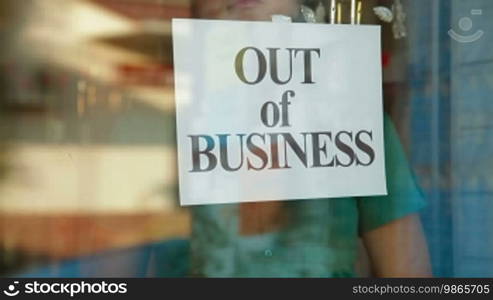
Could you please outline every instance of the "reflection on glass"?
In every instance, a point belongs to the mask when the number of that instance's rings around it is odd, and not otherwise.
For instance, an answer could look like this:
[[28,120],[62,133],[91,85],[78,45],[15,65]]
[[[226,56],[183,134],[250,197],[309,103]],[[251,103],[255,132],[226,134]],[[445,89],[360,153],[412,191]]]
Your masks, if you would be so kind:
[[[273,13],[291,15],[295,22],[303,22],[303,15],[296,1],[172,0],[4,0],[0,2],[0,269],[1,275],[76,276],[356,276],[388,275],[402,266],[424,267],[410,262],[423,262],[423,256],[410,236],[421,236],[416,225],[383,237],[391,237],[372,248],[370,241],[364,248],[359,237],[378,228],[388,228],[387,211],[397,212],[393,220],[403,220],[401,212],[414,213],[411,223],[422,222],[434,276],[493,277],[493,218],[491,160],[491,148],[492,40],[491,4],[489,0],[461,1],[306,0],[302,3],[312,11],[317,22],[350,23],[352,2],[354,23],[382,25],[385,112],[392,172],[404,172],[396,193],[403,192],[403,186],[412,188],[416,201],[407,201],[402,196],[392,209],[376,201],[357,199],[335,202],[328,200],[198,207],[189,211],[178,206],[173,68],[170,18],[196,17],[214,19],[269,20]],[[396,15],[391,24],[380,23],[372,10],[376,6],[383,6]],[[485,32],[479,39],[465,43],[449,37],[450,30],[464,36]],[[400,34],[405,27],[406,37],[395,41],[393,27]],[[372,234],[365,239],[380,240]]]

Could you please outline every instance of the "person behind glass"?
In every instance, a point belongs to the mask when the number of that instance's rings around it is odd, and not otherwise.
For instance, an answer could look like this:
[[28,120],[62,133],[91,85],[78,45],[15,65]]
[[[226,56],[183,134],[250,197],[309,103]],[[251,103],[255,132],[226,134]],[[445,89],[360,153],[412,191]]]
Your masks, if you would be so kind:
[[[368,254],[372,275],[383,277],[427,277],[431,275],[428,251],[418,213],[425,205],[422,195],[413,178],[396,132],[390,120],[386,116],[384,121],[386,165],[388,196],[332,199],[306,199],[298,201],[286,201],[198,206],[192,208],[191,265],[191,275],[213,277],[347,277],[356,276],[355,266],[358,255],[358,242],[360,237]],[[196,17],[210,19],[269,21],[274,14],[290,16],[296,21],[301,19],[301,0],[198,0],[193,2],[193,10]]]

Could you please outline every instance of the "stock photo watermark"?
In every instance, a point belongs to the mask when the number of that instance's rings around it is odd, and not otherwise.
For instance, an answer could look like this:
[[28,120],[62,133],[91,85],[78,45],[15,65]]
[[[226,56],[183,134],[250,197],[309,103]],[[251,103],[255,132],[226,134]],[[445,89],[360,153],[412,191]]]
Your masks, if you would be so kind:
[[[458,33],[453,29],[449,29],[448,33],[451,38],[460,43],[472,43],[478,41],[484,35],[484,31],[478,30],[473,33],[471,31],[473,28],[473,21],[471,17],[463,17],[459,19],[458,24],[459,29],[463,32],[462,34]],[[481,9],[472,9],[470,13],[471,16],[482,16],[483,13]]]

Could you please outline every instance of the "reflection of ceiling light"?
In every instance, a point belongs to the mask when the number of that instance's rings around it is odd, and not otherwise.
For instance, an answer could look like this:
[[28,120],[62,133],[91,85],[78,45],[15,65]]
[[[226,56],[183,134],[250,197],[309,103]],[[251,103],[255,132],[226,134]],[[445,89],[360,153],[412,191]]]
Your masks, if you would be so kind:
[[120,35],[134,32],[135,30],[134,26],[128,20],[110,12],[102,9],[89,2],[84,2],[76,1],[76,9],[73,10],[73,13],[70,17],[70,26],[72,33],[84,38],[91,38],[104,35]]
[[[48,1],[42,0],[35,0],[32,10],[31,19],[31,28],[43,28],[50,31],[54,35],[65,35],[57,38],[76,39],[86,39],[100,36],[115,35],[119,35],[133,33],[137,30],[134,24],[127,19],[112,12],[104,9],[91,2],[79,0],[52,0]],[[64,14],[59,14],[62,9]]]
[[114,47],[91,42],[97,38],[103,36],[137,34],[140,29],[134,22],[105,9],[91,2],[83,0],[34,0],[30,7],[25,28],[19,33],[19,48],[24,50],[29,55],[41,57],[43,61],[59,65],[72,70],[83,73],[104,81],[113,80],[114,66],[122,61],[133,62],[139,62],[145,59],[142,55]]
[[[118,78],[117,67],[123,64],[132,65],[149,65],[154,63],[169,64],[171,55],[164,53],[170,46],[171,23],[167,20],[148,19],[138,20],[132,19],[122,15],[97,1],[81,0],[32,0],[28,6],[22,2],[17,2],[20,7],[27,12],[24,24],[16,36],[18,40],[14,47],[28,56],[40,57],[40,61],[61,66],[66,69],[87,75],[98,80],[115,83]],[[137,92],[154,104],[156,93],[147,90]],[[188,11],[188,7],[182,3],[176,5],[181,9]],[[107,42],[115,40],[119,41],[115,43]],[[134,1],[122,0],[127,3]]]
[[163,1],[149,0],[89,0],[95,3],[97,3],[104,7],[134,20],[169,20],[172,18],[190,18],[190,0],[167,0]]

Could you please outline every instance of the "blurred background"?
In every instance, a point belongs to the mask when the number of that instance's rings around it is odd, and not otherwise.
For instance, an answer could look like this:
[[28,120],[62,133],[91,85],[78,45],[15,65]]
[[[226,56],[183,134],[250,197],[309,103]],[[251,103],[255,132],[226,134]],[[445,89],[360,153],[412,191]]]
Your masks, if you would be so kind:
[[[6,276],[187,276],[190,221],[189,213],[178,204],[170,18],[191,16],[197,10],[211,18],[218,16],[223,0],[198,1],[199,5],[193,5],[189,0],[0,0],[0,274]],[[406,38],[395,39],[392,24],[380,23],[371,9],[378,5],[391,6],[394,1],[362,0],[362,24],[383,24],[384,106],[396,125],[412,166],[429,204],[422,214],[435,275],[461,277],[493,277],[493,120],[490,116],[493,111],[493,0],[402,0],[406,15]],[[449,36],[449,29],[467,37],[480,30],[484,33],[478,41],[462,42]],[[307,1],[320,19],[324,18],[318,1]],[[347,8],[350,1],[340,0],[341,7]],[[343,22],[347,22],[349,15],[343,12]]]
[[110,0],[0,0],[0,108],[0,229],[1,255],[0,272],[10,275],[32,265],[59,261],[116,249],[121,249],[189,235],[189,215],[177,205],[176,155],[170,21],[171,17],[190,17],[190,6],[187,0],[148,1]]

